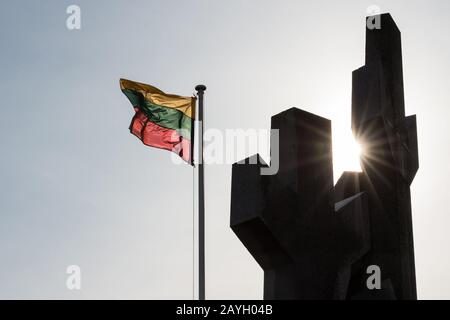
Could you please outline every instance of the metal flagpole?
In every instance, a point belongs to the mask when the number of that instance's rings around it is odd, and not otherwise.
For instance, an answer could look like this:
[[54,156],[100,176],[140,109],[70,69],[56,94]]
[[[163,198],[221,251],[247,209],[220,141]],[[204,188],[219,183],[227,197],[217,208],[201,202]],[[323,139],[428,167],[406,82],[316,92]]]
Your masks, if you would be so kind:
[[204,192],[204,175],[203,152],[203,101],[204,91],[206,90],[206,86],[202,85],[197,85],[195,89],[198,95],[198,120],[199,140],[198,148],[199,152],[198,169],[198,203],[199,215],[198,219],[199,229],[199,240],[198,238],[199,248],[198,250],[199,254],[199,300],[205,300],[205,215]]

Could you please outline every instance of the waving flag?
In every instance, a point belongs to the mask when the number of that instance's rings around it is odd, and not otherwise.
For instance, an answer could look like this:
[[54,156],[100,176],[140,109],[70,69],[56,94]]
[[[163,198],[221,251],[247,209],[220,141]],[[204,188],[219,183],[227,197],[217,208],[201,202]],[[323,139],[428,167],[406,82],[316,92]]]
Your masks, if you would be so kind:
[[168,94],[152,86],[124,79],[120,79],[120,86],[122,91],[127,97],[135,109],[135,114],[130,125],[130,132],[140,139],[145,145],[168,150],[176,153],[189,164],[193,165],[193,143],[195,111],[195,103],[196,99],[193,97],[184,97],[176,95]]

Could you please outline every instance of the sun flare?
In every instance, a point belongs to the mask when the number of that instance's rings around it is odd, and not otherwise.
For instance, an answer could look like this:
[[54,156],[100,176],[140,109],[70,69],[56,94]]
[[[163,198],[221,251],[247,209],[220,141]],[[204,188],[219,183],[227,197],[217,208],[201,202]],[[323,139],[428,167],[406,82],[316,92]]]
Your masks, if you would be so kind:
[[333,156],[334,178],[335,184],[339,178],[344,171],[357,171],[361,173],[360,158],[362,151],[362,146],[355,139],[353,135],[351,130],[336,130],[333,134]]

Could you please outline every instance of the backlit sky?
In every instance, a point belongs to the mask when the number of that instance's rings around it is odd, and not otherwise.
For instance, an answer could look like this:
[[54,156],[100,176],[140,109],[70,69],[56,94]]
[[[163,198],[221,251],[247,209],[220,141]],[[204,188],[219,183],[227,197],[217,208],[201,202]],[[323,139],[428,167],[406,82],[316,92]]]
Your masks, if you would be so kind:
[[[206,83],[205,127],[220,130],[242,128],[269,128],[272,115],[294,106],[333,120],[336,178],[342,170],[355,168],[355,158],[347,157],[350,143],[351,72],[364,64],[364,38],[366,9],[374,4],[391,13],[402,33],[406,114],[417,114],[420,167],[412,186],[412,201],[418,296],[423,299],[450,298],[450,210],[448,206],[450,173],[450,80],[450,1],[417,1],[308,1],[204,0],[170,1],[133,0],[25,1],[3,1],[0,7],[0,146],[0,298],[86,298],[191,299],[193,294],[192,239],[192,169],[186,165],[173,165],[169,152],[145,147],[127,131],[133,110],[119,89],[118,80],[122,77],[152,84],[168,92],[191,96],[197,83]],[[207,298],[262,299],[263,278],[260,268],[228,227],[229,217],[231,165],[208,165],[206,171]],[[75,264],[82,269],[82,291],[71,291],[66,288],[66,267]],[[81,7],[81,30],[66,29],[66,7],[75,3]]]

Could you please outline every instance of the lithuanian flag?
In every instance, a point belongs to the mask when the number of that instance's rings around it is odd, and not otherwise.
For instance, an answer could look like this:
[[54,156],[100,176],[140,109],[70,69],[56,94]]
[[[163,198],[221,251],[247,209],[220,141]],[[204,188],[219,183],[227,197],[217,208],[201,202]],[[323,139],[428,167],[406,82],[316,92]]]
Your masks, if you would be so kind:
[[165,93],[158,89],[152,86],[124,79],[120,79],[120,86],[123,93],[127,96],[136,111],[130,125],[130,132],[140,139],[145,145],[168,150],[176,153],[189,164],[193,164],[193,144],[195,109],[195,97],[184,97]]

